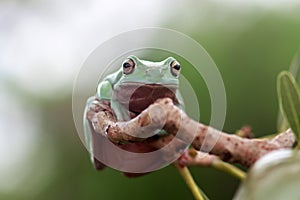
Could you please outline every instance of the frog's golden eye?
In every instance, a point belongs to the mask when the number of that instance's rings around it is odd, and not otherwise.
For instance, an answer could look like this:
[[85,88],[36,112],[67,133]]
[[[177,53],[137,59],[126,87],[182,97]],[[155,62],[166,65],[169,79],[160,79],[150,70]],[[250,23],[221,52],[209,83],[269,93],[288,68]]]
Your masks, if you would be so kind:
[[178,77],[180,73],[180,68],[181,70],[180,64],[176,61],[172,61],[170,65],[171,69],[171,73],[176,77]]
[[125,74],[129,74],[133,72],[135,65],[134,61],[131,59],[126,60],[123,64],[123,73]]

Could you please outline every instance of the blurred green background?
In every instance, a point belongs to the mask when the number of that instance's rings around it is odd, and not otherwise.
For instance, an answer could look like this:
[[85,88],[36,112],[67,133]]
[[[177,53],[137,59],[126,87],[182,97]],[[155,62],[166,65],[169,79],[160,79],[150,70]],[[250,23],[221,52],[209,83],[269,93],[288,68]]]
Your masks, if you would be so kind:
[[[0,88],[2,92],[0,98],[0,199],[8,200],[27,199],[187,199],[193,198],[177,171],[171,166],[140,178],[132,179],[125,178],[121,173],[107,168],[101,172],[95,171],[90,163],[88,153],[81,143],[74,126],[71,106],[72,84],[78,70],[91,51],[104,41],[118,33],[136,28],[154,26],[170,28],[187,34],[204,46],[217,65],[222,75],[226,89],[227,99],[227,114],[224,130],[231,133],[248,123],[257,136],[276,132],[276,122],[278,109],[276,93],[276,76],[282,70],[287,69],[300,44],[300,4],[295,1],[256,1],[243,3],[238,1],[202,1],[190,0],[158,1],[98,1],[94,0],[84,1],[10,1],[1,0],[0,6]],[[195,167],[191,169],[196,181],[211,199],[231,200],[240,182],[228,175],[212,169]],[[208,124],[210,115],[210,101],[207,94],[200,92],[206,89],[201,80],[193,80],[192,84],[199,90],[198,97],[201,104],[201,121]],[[192,76],[188,69],[184,74]]]

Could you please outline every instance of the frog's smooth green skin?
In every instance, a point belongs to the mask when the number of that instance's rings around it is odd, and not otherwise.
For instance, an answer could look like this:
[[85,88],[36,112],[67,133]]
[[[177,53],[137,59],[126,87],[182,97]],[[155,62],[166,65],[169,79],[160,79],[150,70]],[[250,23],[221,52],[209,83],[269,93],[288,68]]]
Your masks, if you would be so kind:
[[119,70],[105,77],[98,85],[96,95],[88,99],[84,113],[84,129],[87,145],[91,154],[92,161],[94,158],[93,152],[99,145],[95,146],[95,139],[93,130],[90,123],[86,118],[86,114],[93,101],[97,99],[100,101],[109,101],[112,109],[118,121],[127,121],[136,116],[150,105],[160,98],[168,97],[172,99],[175,105],[176,105],[182,109],[184,109],[183,101],[179,91],[179,82],[178,78],[180,73],[180,65],[174,58],[170,57],[160,62],[154,62],[143,60],[141,60],[135,56],[129,56],[122,64]]
[[292,200],[300,200],[300,191],[299,187],[300,183],[300,153],[289,149],[284,150],[279,150],[269,153],[260,159],[255,163],[253,167],[250,171],[247,178],[241,186],[235,196],[234,200],[285,200],[283,199]]

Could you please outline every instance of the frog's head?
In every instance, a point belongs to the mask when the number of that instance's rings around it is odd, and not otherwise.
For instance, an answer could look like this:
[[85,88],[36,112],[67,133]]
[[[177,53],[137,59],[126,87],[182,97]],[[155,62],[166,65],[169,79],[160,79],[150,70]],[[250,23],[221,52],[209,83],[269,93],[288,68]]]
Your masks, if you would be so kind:
[[123,63],[121,68],[122,72],[119,79],[114,88],[115,96],[118,102],[124,105],[129,105],[129,110],[135,113],[139,113],[146,108],[155,101],[160,98],[168,97],[172,99],[175,104],[179,104],[178,97],[178,92],[180,69],[180,65],[173,57],[169,57],[164,60],[160,62],[154,62],[143,60],[141,60],[135,56],[129,56]]
[[120,84],[140,83],[145,84],[154,84],[167,85],[171,85],[175,86],[179,84],[178,78],[180,73],[180,65],[173,57],[169,57],[164,60],[160,62],[154,62],[143,60],[141,60],[135,56],[130,56],[123,62],[122,67],[123,75],[120,79]]

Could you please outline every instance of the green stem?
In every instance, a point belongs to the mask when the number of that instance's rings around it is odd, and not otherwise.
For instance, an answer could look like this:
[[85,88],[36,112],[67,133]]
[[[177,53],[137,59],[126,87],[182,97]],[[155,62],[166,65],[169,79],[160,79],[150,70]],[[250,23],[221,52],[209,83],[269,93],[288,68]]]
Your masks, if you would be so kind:
[[212,167],[213,167],[220,170],[230,174],[235,177],[241,180],[244,180],[246,177],[246,173],[241,170],[238,168],[228,163],[221,161],[223,160],[217,159],[214,162],[213,160]]
[[195,182],[189,170],[186,166],[181,167],[178,163],[174,163],[175,166],[183,178],[187,185],[191,191],[196,200],[205,200],[200,191],[199,188]]

